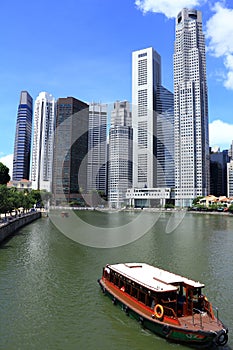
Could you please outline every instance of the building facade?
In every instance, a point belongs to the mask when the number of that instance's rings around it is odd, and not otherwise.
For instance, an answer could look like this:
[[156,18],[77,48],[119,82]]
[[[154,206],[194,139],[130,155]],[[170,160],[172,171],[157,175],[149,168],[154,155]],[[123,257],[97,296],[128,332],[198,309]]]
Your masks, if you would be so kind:
[[194,198],[198,196],[205,196],[209,191],[209,143],[208,120],[208,104],[206,74],[205,40],[202,28],[202,16],[200,11],[184,9],[178,14],[176,21],[176,33],[174,57],[174,102],[175,154],[175,173],[176,205],[181,207],[191,205]]
[[55,203],[56,204],[67,202],[76,202],[78,206],[80,201],[83,201],[82,196],[87,190],[87,163],[88,143],[89,111],[88,104],[73,97],[68,97],[66,98],[58,98],[56,106],[56,125],[54,145],[53,174],[53,195]]
[[[133,137],[133,189],[151,188],[149,189],[165,188],[174,186],[174,131],[173,94],[161,85],[161,57],[152,47],[133,52],[132,59],[132,115]],[[152,205],[152,195],[145,203],[146,206],[156,206],[156,200]],[[138,195],[136,200],[140,201]],[[163,193],[162,190],[157,193]]]
[[33,137],[32,160],[31,178],[32,184],[32,188],[36,190],[45,190],[51,193],[52,187],[53,156],[54,137],[55,123],[55,98],[50,94],[46,92],[41,92],[37,98],[36,98],[34,110],[34,130]]
[[152,48],[145,49],[133,52],[132,57],[132,124],[134,132],[133,153],[133,188],[141,188],[145,187],[152,188],[156,187],[156,166],[157,160],[154,156],[155,146],[155,136],[156,132],[155,113],[156,108],[155,103],[155,96],[158,86],[161,86],[161,56]]
[[174,188],[175,186],[174,156],[174,98],[173,94],[168,90],[162,86],[157,87],[156,100],[156,158],[157,162],[156,179],[156,186],[159,188]]
[[215,196],[218,197],[223,196],[227,196],[227,164],[230,160],[230,158],[228,154],[228,150],[225,150],[221,151],[218,149],[216,150],[212,148],[210,152],[210,194]]
[[88,142],[88,155],[87,178],[87,192],[100,191],[105,194],[107,193],[107,105],[98,103],[91,103],[89,106],[89,119]]
[[13,177],[12,175],[14,181],[19,181],[23,179],[29,179],[30,171],[30,162],[31,146],[32,124],[33,99],[27,91],[22,91],[20,96],[20,100],[18,108],[16,126],[15,141],[14,145],[13,168]]
[[232,198],[233,196],[233,160],[231,160],[227,165],[227,196]]
[[126,205],[126,192],[129,187],[132,187],[132,141],[133,137],[132,124],[132,118],[130,109],[130,105],[128,101],[116,101],[114,104],[114,108],[111,113],[111,125],[109,135],[109,156],[108,179],[108,197],[109,207],[119,209]]

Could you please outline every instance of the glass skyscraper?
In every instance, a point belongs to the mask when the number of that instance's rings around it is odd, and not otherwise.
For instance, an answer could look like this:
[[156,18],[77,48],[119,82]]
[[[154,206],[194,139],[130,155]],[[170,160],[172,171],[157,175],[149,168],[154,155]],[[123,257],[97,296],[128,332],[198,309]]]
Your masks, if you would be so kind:
[[208,120],[208,103],[207,92],[206,69],[205,40],[202,29],[202,16],[200,11],[184,9],[178,14],[176,21],[176,33],[174,57],[174,98],[175,158],[175,191],[176,205],[181,207],[191,205],[194,198],[198,196],[204,196],[208,194],[209,190],[209,143]]
[[162,86],[158,86],[156,96],[156,116],[155,114],[156,122],[156,157],[157,161],[156,180],[156,186],[160,188],[174,188],[175,184],[174,169],[174,98],[173,93],[168,90]]
[[87,193],[87,164],[88,142],[89,114],[89,105],[73,97],[69,97],[65,98],[58,98],[56,106],[56,125],[54,145],[53,174],[53,192],[55,203],[58,204],[65,202],[76,202],[83,201],[83,196],[81,195]]
[[33,100],[27,91],[22,91],[20,96],[20,100],[18,108],[16,127],[15,140],[14,146],[13,167],[13,181],[19,181],[23,179],[29,179],[30,167],[30,155],[31,145],[32,123],[32,108]]

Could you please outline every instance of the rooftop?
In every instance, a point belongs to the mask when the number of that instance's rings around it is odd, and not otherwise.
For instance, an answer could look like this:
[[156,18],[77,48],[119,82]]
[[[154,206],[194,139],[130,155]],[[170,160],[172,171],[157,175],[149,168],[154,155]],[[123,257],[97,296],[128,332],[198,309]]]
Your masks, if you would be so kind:
[[108,265],[109,268],[140,284],[149,289],[153,290],[157,292],[163,292],[176,291],[177,287],[172,284],[184,283],[192,287],[196,288],[200,288],[204,287],[204,284],[200,283],[170,272],[164,270],[144,263],[119,263],[121,264]]

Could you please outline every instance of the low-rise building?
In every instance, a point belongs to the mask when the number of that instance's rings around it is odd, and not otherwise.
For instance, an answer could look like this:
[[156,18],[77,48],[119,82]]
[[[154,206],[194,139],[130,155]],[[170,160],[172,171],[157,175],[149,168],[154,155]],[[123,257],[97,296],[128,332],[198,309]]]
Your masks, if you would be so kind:
[[175,191],[170,188],[132,188],[127,190],[126,194],[126,198],[129,206],[137,208],[138,207],[164,207],[167,201],[175,200],[174,199],[174,192]]
[[17,190],[22,190],[22,191],[26,190],[30,191],[32,188],[32,181],[30,181],[26,179],[24,179],[17,181],[18,180],[13,180],[7,183],[7,187],[9,188],[13,188],[11,187],[17,188]]

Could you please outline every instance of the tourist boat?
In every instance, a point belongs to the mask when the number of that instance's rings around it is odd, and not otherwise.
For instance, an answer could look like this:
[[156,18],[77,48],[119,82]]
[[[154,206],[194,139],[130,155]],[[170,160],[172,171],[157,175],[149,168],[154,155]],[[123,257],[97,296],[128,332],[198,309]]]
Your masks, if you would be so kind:
[[222,346],[226,344],[228,340],[228,330],[219,319],[218,309],[213,307],[211,303],[206,296],[202,294],[203,284],[178,275],[144,263],[118,263],[120,264],[106,265],[103,269],[103,275],[98,281],[104,294],[110,297],[114,305],[119,305],[126,314],[139,321],[143,327],[171,341],[188,344],[192,346],[208,347],[213,344],[218,346]]

